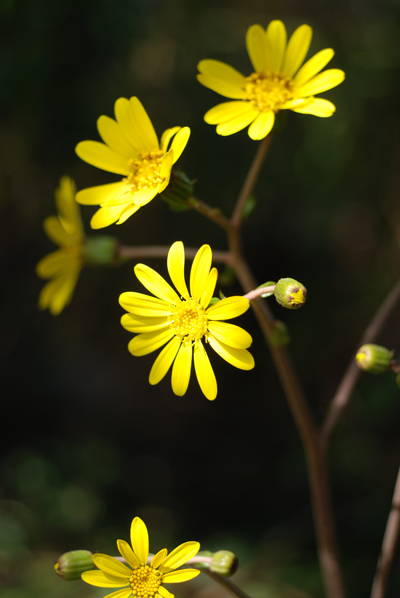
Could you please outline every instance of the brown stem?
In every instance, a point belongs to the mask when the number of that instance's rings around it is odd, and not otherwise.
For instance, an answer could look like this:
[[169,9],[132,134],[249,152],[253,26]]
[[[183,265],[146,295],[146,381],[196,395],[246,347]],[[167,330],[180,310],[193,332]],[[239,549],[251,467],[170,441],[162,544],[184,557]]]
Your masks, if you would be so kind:
[[240,588],[230,580],[210,571],[206,569],[202,569],[201,572],[213,579],[215,581],[227,590],[229,593],[237,598],[249,598],[249,595]]
[[[122,258],[136,259],[149,258],[163,258],[167,257],[170,248],[167,246],[119,246],[118,251],[118,256]],[[225,251],[213,251],[213,259],[215,262],[228,264],[231,260],[231,256],[229,252]],[[193,259],[199,249],[189,247],[185,247],[185,256],[189,258]]]
[[[321,429],[321,438],[324,445],[326,445],[329,439],[334,427],[342,413],[347,406],[351,396],[354,387],[360,374],[360,370],[356,364],[353,356],[335,394],[331,403],[329,412]],[[398,281],[392,289],[376,313],[357,345],[357,349],[364,344],[373,342],[381,331],[392,311],[400,300],[400,281]]]
[[227,231],[230,230],[231,226],[229,219],[224,216],[219,208],[212,208],[207,204],[200,200],[192,196],[187,200],[187,204],[191,207],[191,209],[195,210],[208,218],[225,230]]
[[377,568],[371,592],[371,598],[384,598],[386,590],[389,575],[393,562],[399,535],[400,523],[400,470],[399,468],[393,496],[391,511],[389,515],[381,549],[381,553],[378,561]]

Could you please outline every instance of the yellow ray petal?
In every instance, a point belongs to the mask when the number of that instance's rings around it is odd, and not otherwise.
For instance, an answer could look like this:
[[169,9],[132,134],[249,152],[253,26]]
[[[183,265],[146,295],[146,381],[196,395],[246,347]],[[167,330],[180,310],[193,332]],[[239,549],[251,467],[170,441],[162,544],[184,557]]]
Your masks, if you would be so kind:
[[148,317],[138,316],[128,313],[121,316],[121,325],[127,330],[133,333],[145,333],[163,329],[168,327],[169,325],[168,321],[166,317]]
[[175,164],[181,155],[187,144],[190,136],[191,131],[189,127],[183,127],[175,136],[172,142],[171,147],[173,151],[173,163]]
[[135,356],[144,356],[158,349],[170,340],[174,336],[174,332],[168,328],[169,329],[139,334],[130,341],[128,345],[128,350]]
[[93,216],[90,222],[91,228],[95,230],[106,227],[116,222],[119,218],[121,214],[124,210],[129,204],[122,204],[115,206],[109,206],[101,207]]
[[195,344],[194,351],[194,364],[197,380],[202,391],[208,400],[214,400],[217,395],[217,384],[214,372],[210,362],[209,358],[201,341]]
[[254,140],[260,140],[264,138],[269,134],[273,127],[275,120],[275,115],[273,111],[261,113],[253,122],[250,126],[248,132],[249,137]]
[[129,565],[133,568],[139,568],[140,564],[138,559],[127,542],[123,540],[117,540],[117,546],[119,551],[121,555]]
[[159,149],[158,139],[151,121],[139,99],[136,97],[130,97],[130,105],[131,117],[135,133],[141,140],[143,148],[151,151],[155,149]]
[[321,93],[338,85],[344,80],[345,76],[344,71],[337,69],[330,69],[317,75],[305,84],[295,88],[293,92],[294,97],[306,97]]
[[66,228],[67,232],[71,232],[70,227],[75,231],[82,236],[84,235],[84,231],[79,208],[76,203],[75,199],[76,193],[76,186],[74,182],[70,177],[65,176],[61,178],[59,187],[55,190],[55,199],[58,212],[61,220],[67,222],[68,226]]
[[132,591],[130,587],[128,588],[119,590],[108,595],[103,598],[130,598],[132,595]]
[[211,109],[204,115],[204,119],[206,123],[214,125],[229,121],[252,110],[253,109],[250,102],[238,101],[234,101],[232,102],[225,102],[215,106]]
[[43,225],[45,231],[48,237],[56,244],[60,246],[67,246],[76,243],[77,239],[77,235],[72,235],[65,230],[60,221],[58,217],[54,216],[50,216],[44,220]]
[[165,559],[168,553],[167,549],[165,548],[163,549],[162,549],[155,555],[151,561],[151,567],[155,568],[156,570]]
[[132,572],[127,566],[115,558],[101,553],[97,553],[92,556],[93,563],[106,575],[110,575],[117,578],[121,578],[121,585],[125,585],[127,582]]
[[215,321],[209,321],[208,328],[212,335],[218,340],[229,346],[239,349],[246,349],[252,345],[252,338],[250,334],[242,328],[227,322]]
[[86,205],[99,205],[103,202],[126,196],[126,201],[130,200],[129,193],[129,188],[124,181],[119,181],[119,182],[103,185],[87,188],[78,192],[76,196],[76,201],[81,204]]
[[116,224],[119,225],[123,224],[127,219],[139,210],[141,206],[136,205],[128,204],[123,210],[121,213],[119,218]]
[[142,565],[147,564],[148,555],[149,551],[149,540],[147,528],[145,524],[139,517],[135,517],[132,522],[131,527],[131,542],[133,550],[137,556],[139,560]]
[[269,66],[272,72],[279,73],[282,65],[282,62],[286,47],[287,33],[284,25],[280,20],[275,20],[269,23],[266,33],[266,36],[270,52],[270,64]]
[[40,310],[48,308],[52,315],[58,315],[71,300],[76,284],[79,275],[80,269],[77,270],[52,280],[45,285],[40,293],[38,306]]
[[246,83],[246,80],[244,76],[231,66],[220,61],[210,59],[206,59],[198,62],[198,69],[201,75],[221,80],[228,85],[238,89],[242,89]]
[[[129,100],[126,98],[119,98],[115,103],[114,109],[117,122],[120,127],[120,131],[128,143],[134,147],[137,153],[145,149],[143,146],[134,126],[131,114],[131,106]],[[133,159],[136,156],[132,156]]]
[[77,260],[75,255],[65,250],[62,249],[51,253],[42,258],[36,267],[36,272],[38,276],[45,279],[56,276],[66,274],[75,269],[77,264]]
[[282,68],[282,74],[288,77],[292,77],[302,64],[307,54],[312,38],[312,28],[307,25],[302,25],[296,29],[289,40]]
[[119,124],[114,120],[107,116],[101,115],[97,121],[97,127],[100,135],[106,145],[107,145],[118,154],[124,156],[128,161],[133,158],[134,158],[137,152],[134,146],[129,143],[123,135]]
[[105,575],[102,571],[94,570],[92,571],[87,571],[81,574],[82,579],[87,583],[94,586],[99,587],[119,587],[123,586],[127,584],[127,580],[122,579],[121,577],[117,577],[110,575]]
[[200,304],[206,309],[213,295],[218,277],[218,271],[216,268],[212,268],[204,284],[203,294],[200,298]]
[[246,298],[239,296],[233,296],[231,297],[227,297],[218,302],[207,309],[207,317],[211,320],[225,320],[234,318],[246,312],[250,306],[250,302]]
[[165,178],[169,180],[172,167],[174,159],[174,154],[172,149],[170,149],[165,155],[163,158],[161,167],[160,172],[161,177]]
[[76,153],[81,159],[90,164],[105,171],[118,174],[125,175],[129,175],[129,166],[127,158],[117,153],[102,143],[94,141],[83,141],[78,144],[75,149]]
[[201,573],[200,571],[195,569],[185,569],[178,571],[173,571],[163,574],[162,579],[163,583],[180,583],[192,579]]
[[175,358],[181,344],[180,338],[174,337],[164,348],[160,353],[154,363],[151,369],[149,377],[149,383],[152,385],[158,384],[164,377],[169,370]]
[[156,594],[156,598],[159,596],[162,598],[174,598],[174,595],[167,590],[164,586],[160,586],[158,589],[158,594]]
[[220,78],[207,75],[199,74],[197,77],[198,81],[203,85],[208,88],[223,96],[234,99],[246,99],[246,93],[244,89],[235,85],[233,85]]
[[172,551],[169,555],[165,560],[160,568],[161,573],[165,573],[171,571],[178,568],[187,562],[188,560],[196,555],[200,549],[200,543],[193,541],[189,541],[180,545]]
[[168,253],[167,262],[168,273],[174,285],[182,297],[188,298],[189,294],[185,280],[184,268],[185,262],[184,244],[180,241],[176,241],[171,247]]
[[245,349],[235,349],[218,341],[214,337],[210,337],[209,342],[210,346],[225,360],[236,368],[244,370],[250,370],[254,368],[254,359],[250,353]]
[[181,345],[176,357],[173,365],[171,383],[173,392],[178,396],[183,396],[186,392],[190,379],[192,355],[192,346],[189,344]]
[[259,25],[255,24],[248,28],[246,35],[246,47],[255,72],[257,73],[262,72],[266,73],[269,69],[269,62],[267,52],[266,38],[264,29]]
[[330,117],[334,113],[336,109],[335,105],[327,100],[319,98],[313,98],[312,102],[307,102],[303,105],[297,106],[290,108],[295,112],[314,115],[320,117]]
[[238,116],[233,119],[226,122],[222,123],[217,126],[216,131],[219,135],[223,136],[227,136],[235,133],[245,128],[255,120],[260,113],[259,109],[253,108],[244,113]]
[[157,297],[171,304],[176,305],[181,302],[177,294],[174,290],[165,280],[161,275],[151,268],[144,264],[137,264],[134,269],[135,274],[139,280],[147,290]]
[[191,267],[190,278],[190,291],[191,295],[194,299],[199,300],[203,294],[206,281],[211,267],[212,259],[212,252],[210,246],[205,244],[197,252]]
[[316,54],[305,63],[299,71],[294,78],[294,82],[297,87],[304,84],[308,81],[323,69],[330,61],[333,57],[334,53],[333,49],[324,49]]
[[168,147],[171,140],[178,132],[181,128],[182,127],[177,126],[176,127],[170,128],[165,131],[162,135],[160,143],[160,149],[164,152],[166,153],[168,151]]
[[129,312],[130,312],[137,316],[154,317],[159,317],[164,316],[168,317],[171,313],[169,305],[165,302],[159,299],[141,293],[133,292],[125,292],[120,295],[119,300],[120,305]]

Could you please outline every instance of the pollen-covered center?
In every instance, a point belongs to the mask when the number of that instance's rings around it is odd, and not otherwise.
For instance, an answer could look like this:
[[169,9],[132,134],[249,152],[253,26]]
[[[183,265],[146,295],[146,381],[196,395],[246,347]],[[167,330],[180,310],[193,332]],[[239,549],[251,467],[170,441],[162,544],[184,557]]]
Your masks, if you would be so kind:
[[176,336],[180,337],[184,341],[195,341],[200,339],[207,334],[207,325],[208,319],[204,308],[194,299],[191,298],[171,308],[170,325],[174,331]]
[[154,188],[163,182],[163,179],[160,173],[164,154],[161,150],[156,149],[151,151],[152,152],[144,151],[140,152],[134,160],[131,160],[129,165],[131,172],[125,180],[131,188],[131,192],[141,191],[139,190]]
[[293,98],[292,88],[293,84],[291,79],[276,73],[254,73],[246,78],[245,90],[247,94],[246,99],[255,107],[264,112],[273,111],[278,112],[285,103]]
[[140,568],[133,570],[132,574],[129,581],[134,597],[145,598],[150,598],[155,595],[161,583],[161,575],[159,571],[154,569],[148,565],[142,565]]

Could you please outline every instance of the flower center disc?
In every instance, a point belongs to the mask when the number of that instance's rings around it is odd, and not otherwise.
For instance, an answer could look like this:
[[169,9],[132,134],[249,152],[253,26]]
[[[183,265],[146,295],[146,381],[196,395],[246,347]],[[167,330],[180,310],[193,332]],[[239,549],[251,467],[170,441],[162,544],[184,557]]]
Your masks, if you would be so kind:
[[150,598],[155,595],[161,583],[161,577],[159,572],[148,565],[143,565],[138,569],[133,570],[130,580],[130,585],[132,589],[133,595],[142,598]]
[[172,313],[170,317],[170,326],[174,329],[176,336],[181,337],[182,340],[192,341],[199,340],[207,333],[207,324],[208,320],[203,307],[194,299],[190,299],[177,306],[172,308]]
[[139,152],[136,159],[130,161],[130,166],[131,172],[125,180],[131,186],[131,192],[134,192],[145,189],[154,188],[163,182],[160,172],[164,153],[160,150],[154,150],[150,152],[146,151]]
[[264,112],[272,111],[277,112],[285,103],[293,98],[292,89],[292,80],[279,74],[273,73],[254,73],[246,79],[245,91],[248,93],[246,99],[255,107]]

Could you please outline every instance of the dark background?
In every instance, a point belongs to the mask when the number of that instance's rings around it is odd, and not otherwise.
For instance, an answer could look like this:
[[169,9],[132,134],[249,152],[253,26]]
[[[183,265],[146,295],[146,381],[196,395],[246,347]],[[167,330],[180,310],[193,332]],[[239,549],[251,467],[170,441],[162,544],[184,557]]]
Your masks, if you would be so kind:
[[[304,283],[310,292],[306,306],[298,312],[286,311],[269,299],[276,316],[288,324],[292,337],[291,351],[316,419],[321,421],[361,333],[398,276],[400,258],[399,95],[400,89],[399,2],[395,0],[270,0],[225,1],[193,0],[0,0],[0,252],[3,262],[1,304],[2,385],[0,499],[0,582],[3,598],[100,597],[108,593],[77,582],[65,583],[52,573],[52,562],[64,551],[82,547],[114,554],[116,538],[129,539],[129,524],[138,514],[149,526],[151,551],[198,539],[204,549],[232,549],[243,563],[235,579],[254,597],[306,598],[322,596],[302,448],[266,346],[250,312],[237,321],[252,333],[256,368],[249,373],[234,369],[216,355],[210,356],[219,382],[219,397],[211,404],[201,393],[193,375],[186,397],[174,397],[168,376],[155,388],[146,382],[155,355],[134,359],[125,348],[131,335],[118,324],[122,312],[117,300],[121,291],[140,290],[130,262],[119,268],[84,268],[70,306],[58,317],[37,310],[37,299],[44,282],[35,277],[35,263],[55,248],[42,231],[42,220],[55,212],[53,194],[62,174],[73,176],[79,189],[119,179],[79,161],[73,150],[78,141],[98,138],[95,123],[100,114],[112,115],[116,98],[138,95],[160,135],[168,126],[190,126],[193,134],[178,164],[196,183],[195,195],[229,215],[257,147],[245,131],[224,139],[202,121],[204,112],[224,99],[196,83],[196,63],[206,57],[225,61],[247,75],[251,70],[244,43],[247,26],[281,18],[290,33],[304,22],[315,29],[309,56],[328,46],[337,51],[331,65],[346,71],[345,83],[321,95],[337,104],[337,113],[329,120],[290,113],[286,127],[275,139],[256,188],[257,209],[244,228],[245,254],[260,283],[289,275]],[[400,459],[400,397],[392,374],[377,377],[362,375],[350,405],[335,434],[329,455],[342,555],[351,597],[368,597]],[[157,198],[120,227],[105,229],[126,244],[172,244],[176,239],[195,247],[207,242],[215,249],[227,248],[223,232],[194,212],[174,213]],[[176,587],[178,596],[216,597],[224,594],[206,579]],[[400,310],[396,311],[378,341],[399,351]],[[400,589],[399,564],[396,560],[388,597],[397,597]],[[81,207],[87,233],[94,208]],[[164,274],[166,260],[145,260]],[[235,282],[225,293],[241,292]]]

